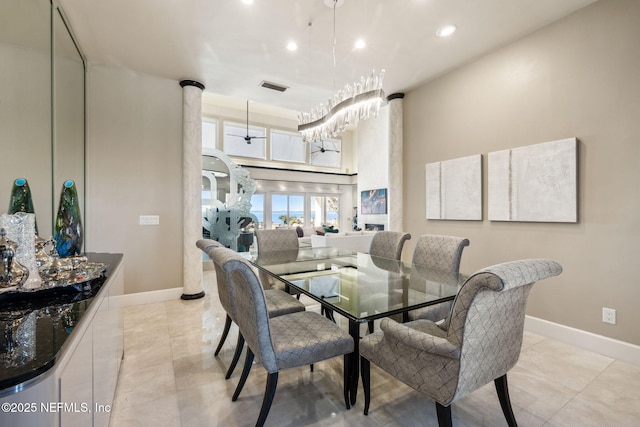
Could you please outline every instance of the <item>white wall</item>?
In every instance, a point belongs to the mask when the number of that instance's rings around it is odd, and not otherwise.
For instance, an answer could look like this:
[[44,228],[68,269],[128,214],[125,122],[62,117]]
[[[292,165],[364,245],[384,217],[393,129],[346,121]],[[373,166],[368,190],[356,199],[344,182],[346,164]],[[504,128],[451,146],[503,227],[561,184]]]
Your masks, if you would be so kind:
[[[359,122],[356,132],[358,159],[358,197],[357,201],[359,226],[364,229],[366,223],[384,224],[385,230],[389,230],[388,214],[361,214],[360,192],[370,190],[389,188],[390,160],[389,151],[390,147],[389,138],[389,105],[384,105],[380,110],[378,116]],[[392,207],[388,204],[388,213]],[[402,171],[394,171],[398,174]]]
[[[87,228],[88,234],[86,251],[125,253],[125,293],[131,293],[182,287],[182,90],[177,81],[101,66],[90,66],[88,70],[87,97]],[[154,226],[139,226],[139,215],[159,215],[161,224]]]

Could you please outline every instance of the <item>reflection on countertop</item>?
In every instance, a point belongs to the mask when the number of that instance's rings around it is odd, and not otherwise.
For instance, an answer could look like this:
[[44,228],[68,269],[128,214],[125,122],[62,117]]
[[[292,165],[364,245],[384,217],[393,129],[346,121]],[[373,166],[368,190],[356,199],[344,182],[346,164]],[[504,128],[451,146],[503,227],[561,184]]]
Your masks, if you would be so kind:
[[0,294],[0,391],[18,385],[34,378],[50,369],[56,362],[64,350],[72,333],[100,291],[110,271],[118,265],[120,258],[110,254],[94,254],[89,260],[109,263],[106,274],[77,286],[72,286],[50,289],[45,292],[34,293],[27,299],[15,292]]

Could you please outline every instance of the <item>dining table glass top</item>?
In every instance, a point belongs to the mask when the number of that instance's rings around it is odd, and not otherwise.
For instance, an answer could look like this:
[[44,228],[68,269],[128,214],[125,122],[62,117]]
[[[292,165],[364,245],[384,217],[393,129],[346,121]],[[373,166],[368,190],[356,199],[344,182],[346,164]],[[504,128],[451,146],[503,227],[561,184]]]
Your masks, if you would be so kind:
[[459,276],[431,270],[426,267],[337,248],[323,247],[325,248],[303,248],[296,250],[249,254],[250,261],[264,272],[282,280],[293,288],[320,302],[324,307],[333,310],[355,322],[365,322],[453,299],[464,279]]

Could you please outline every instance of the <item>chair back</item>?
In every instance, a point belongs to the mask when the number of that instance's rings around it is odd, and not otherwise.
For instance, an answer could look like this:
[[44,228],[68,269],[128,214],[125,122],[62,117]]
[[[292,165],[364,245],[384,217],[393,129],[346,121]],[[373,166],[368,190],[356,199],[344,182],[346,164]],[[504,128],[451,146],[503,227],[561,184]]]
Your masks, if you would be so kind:
[[299,242],[297,233],[295,229],[271,229],[269,230],[257,230],[255,231],[258,248],[258,253],[262,252],[289,251],[295,250],[296,252],[299,248]]
[[215,240],[209,239],[201,239],[196,242],[196,246],[204,252],[207,253],[208,249],[213,247],[218,248],[224,248],[225,246],[219,242]]
[[405,241],[410,240],[412,236],[408,233],[391,231],[378,231],[373,237],[370,245],[369,252],[370,255],[383,258],[399,260],[401,259],[402,251]]
[[248,262],[241,257],[226,260],[222,265],[222,269],[228,276],[234,290],[233,297],[237,315],[235,320],[241,333],[251,349],[269,373],[278,372],[275,353],[271,339],[271,335],[269,323],[269,316],[264,293],[261,283]]
[[462,286],[454,301],[450,315],[441,327],[447,331],[448,341],[460,348],[460,367],[456,392],[456,396],[462,396],[507,373],[517,363],[522,343],[526,303],[530,289],[536,281],[557,275],[562,272],[562,267],[555,261],[543,259],[526,259],[496,265],[482,269],[472,275]]
[[256,230],[256,237],[258,248],[258,262],[264,265],[277,264],[285,263],[295,261],[298,256],[299,246],[299,242],[297,233],[295,229],[275,229],[271,230]]
[[234,302],[234,290],[227,273],[223,270],[222,266],[227,260],[234,259],[243,259],[240,255],[234,251],[219,244],[217,245],[211,245],[207,247],[206,252],[209,257],[212,261],[214,265],[216,273],[216,281],[219,299],[223,308],[232,320],[237,323],[236,321],[237,317]]
[[463,248],[469,245],[469,239],[453,236],[425,234],[419,237],[413,252],[412,264],[423,267],[431,271],[437,271],[445,273],[450,273],[456,276],[459,274],[460,264]]

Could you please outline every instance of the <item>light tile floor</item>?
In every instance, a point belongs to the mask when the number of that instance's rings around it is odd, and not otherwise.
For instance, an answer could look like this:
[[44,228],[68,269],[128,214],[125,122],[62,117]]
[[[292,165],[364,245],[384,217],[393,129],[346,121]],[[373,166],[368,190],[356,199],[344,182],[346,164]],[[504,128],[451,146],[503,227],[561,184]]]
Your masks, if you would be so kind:
[[[110,427],[151,426],[191,427],[216,426],[253,426],[258,416],[266,382],[266,372],[258,365],[254,366],[240,397],[236,402],[230,401],[242,368],[240,363],[230,380],[225,380],[224,375],[233,355],[238,330],[234,326],[218,358],[213,353],[224,325],[225,315],[217,299],[214,271],[204,271],[205,298],[191,301],[179,300],[126,308],[125,317],[125,357],[122,363]],[[519,362],[509,373],[510,395],[519,426],[578,427],[640,426],[640,368],[530,333],[526,333]],[[363,416],[363,398],[361,389],[355,407],[346,411],[342,397],[342,357],[315,364],[314,372],[304,368],[288,370],[281,373],[275,398],[266,425],[273,426],[437,426],[435,407],[432,401],[389,376],[372,364],[372,398],[369,416]],[[452,404],[454,426],[506,426],[493,385],[491,384]],[[308,300],[308,310],[320,309]]]

